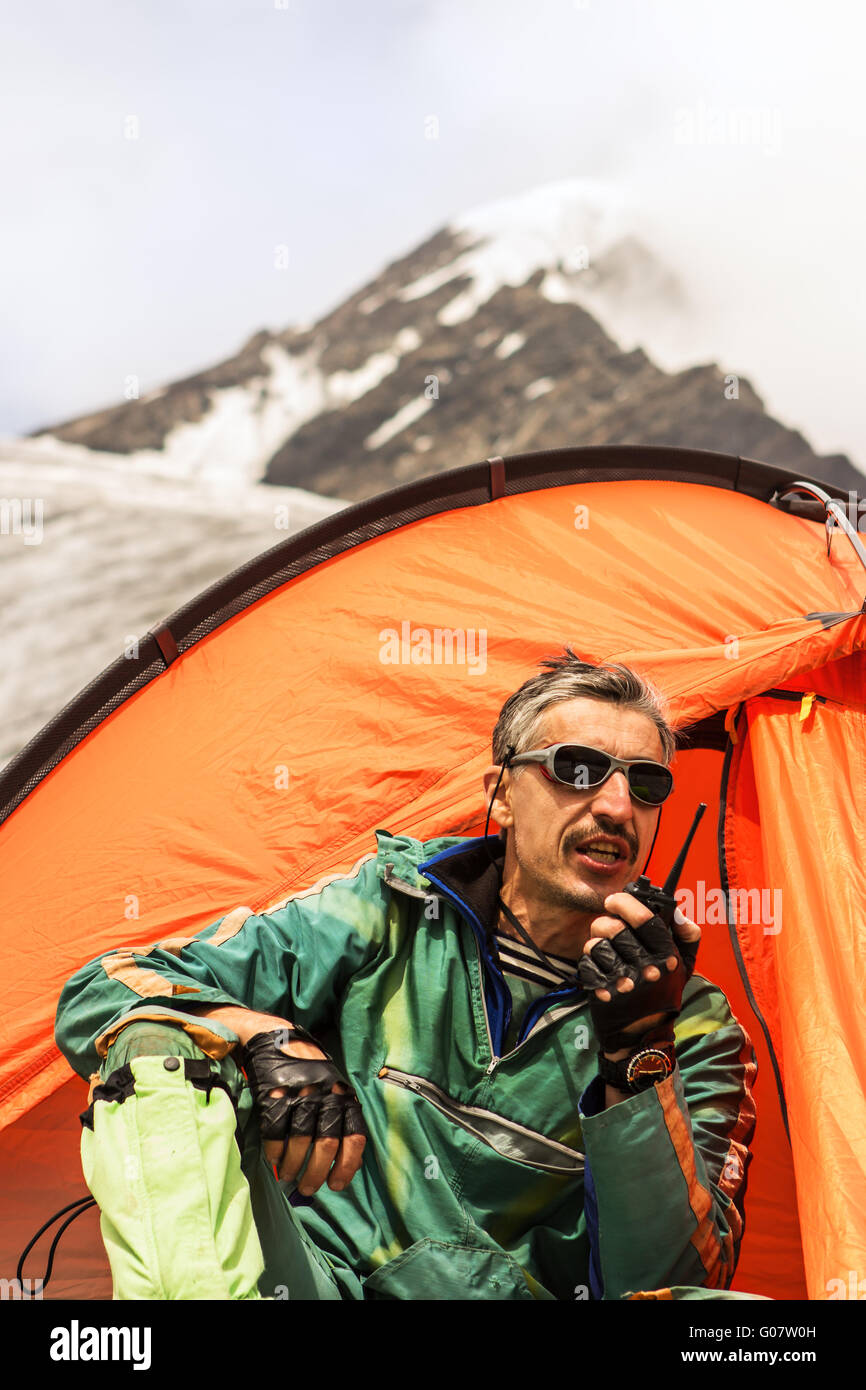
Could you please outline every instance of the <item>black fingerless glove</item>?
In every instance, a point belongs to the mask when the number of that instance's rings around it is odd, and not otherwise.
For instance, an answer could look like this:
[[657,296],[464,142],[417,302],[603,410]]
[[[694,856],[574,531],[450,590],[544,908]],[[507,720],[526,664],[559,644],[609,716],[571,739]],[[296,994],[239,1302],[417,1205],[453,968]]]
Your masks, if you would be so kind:
[[[264,1140],[285,1140],[299,1136],[310,1137],[314,1143],[318,1139],[340,1139],[349,1134],[368,1135],[357,1094],[330,1058],[320,1059],[292,1058],[280,1049],[283,1042],[302,1041],[320,1046],[304,1029],[292,1028],[259,1033],[253,1036],[241,1051],[241,1058],[260,1117],[260,1132]],[[269,1093],[276,1088],[284,1088],[285,1094],[277,1098]],[[334,1093],[332,1089],[337,1083],[347,1088],[344,1093]],[[299,1092],[312,1086],[314,1091],[302,1097]]]
[[[627,1026],[651,1015],[662,1014],[671,1026],[681,1009],[683,987],[694,971],[699,941],[685,942],[677,938],[661,917],[655,915],[638,927],[625,927],[611,939],[600,938],[587,954],[583,955],[578,966],[578,979],[588,994],[593,1025],[603,1051],[609,1052],[635,1047],[639,1035],[622,1032]],[[661,974],[658,980],[644,980],[643,969],[654,964]],[[631,979],[635,987],[621,994],[615,986],[619,978]],[[593,992],[598,989],[607,989],[612,996],[608,1002],[600,1001]],[[677,970],[669,972],[665,963],[672,954],[678,957]]]

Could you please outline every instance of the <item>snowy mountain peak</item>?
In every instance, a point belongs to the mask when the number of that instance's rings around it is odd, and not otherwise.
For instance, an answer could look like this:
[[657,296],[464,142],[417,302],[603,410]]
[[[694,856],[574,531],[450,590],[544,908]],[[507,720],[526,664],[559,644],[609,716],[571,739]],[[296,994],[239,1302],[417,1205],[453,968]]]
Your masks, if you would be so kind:
[[816,474],[815,456],[800,436],[769,421],[748,382],[738,378],[737,407],[731,410],[723,373],[711,364],[696,368],[682,347],[697,316],[674,270],[641,234],[641,216],[614,184],[569,177],[474,206],[459,215],[311,325],[253,334],[234,357],[147,395],[44,431],[54,444],[64,441],[111,457],[132,472],[175,478],[218,496],[259,479],[354,501],[446,467],[498,454],[584,443],[627,442],[683,444],[784,460]]
[[615,185],[598,180],[572,178],[550,182],[533,188],[519,195],[486,202],[466,211],[451,222],[450,229],[513,248],[515,258],[523,254],[526,280],[535,268],[567,260],[578,246],[591,246],[598,256],[634,228],[634,210],[630,209],[620,189]]

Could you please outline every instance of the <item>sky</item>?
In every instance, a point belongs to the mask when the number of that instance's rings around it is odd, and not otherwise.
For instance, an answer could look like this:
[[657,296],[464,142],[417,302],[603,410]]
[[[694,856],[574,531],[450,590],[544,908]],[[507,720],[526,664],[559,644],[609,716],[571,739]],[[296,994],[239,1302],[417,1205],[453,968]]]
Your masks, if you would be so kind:
[[820,452],[846,452],[866,470],[863,388],[866,96],[861,74],[866,14],[847,0],[727,0],[364,0],[85,0],[77,6],[42,0],[0,15],[0,436],[28,432],[122,400],[125,378],[137,375],[142,393],[231,355],[256,331],[313,321],[464,210],[559,178],[601,179],[616,187],[634,209],[640,232],[680,277],[698,309],[682,361],[714,361],[749,378],[775,416],[801,430]]

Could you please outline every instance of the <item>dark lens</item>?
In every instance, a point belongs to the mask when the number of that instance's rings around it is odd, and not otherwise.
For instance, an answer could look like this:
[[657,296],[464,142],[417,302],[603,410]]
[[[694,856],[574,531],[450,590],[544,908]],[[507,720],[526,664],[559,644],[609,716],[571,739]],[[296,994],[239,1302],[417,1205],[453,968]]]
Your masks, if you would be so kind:
[[653,805],[659,805],[668,797],[673,785],[673,777],[669,770],[659,765],[647,763],[639,763],[631,766],[629,770],[629,783],[632,794],[643,801]]
[[554,757],[554,773],[558,780],[578,789],[595,786],[603,780],[610,768],[610,761],[604,754],[587,747],[571,745],[560,748]]

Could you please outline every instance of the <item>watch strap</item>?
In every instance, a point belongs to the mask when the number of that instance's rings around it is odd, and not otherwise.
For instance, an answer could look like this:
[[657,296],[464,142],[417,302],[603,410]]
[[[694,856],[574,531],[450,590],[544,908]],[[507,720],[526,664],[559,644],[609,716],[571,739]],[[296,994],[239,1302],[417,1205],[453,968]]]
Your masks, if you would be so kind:
[[605,1083],[626,1094],[639,1094],[672,1074],[676,1061],[675,1051],[672,1044],[647,1043],[640,1046],[627,1057],[614,1062],[600,1054],[598,1067],[599,1073]]
[[672,1020],[666,1020],[639,1036],[623,1034],[620,1046],[627,1046],[630,1050],[628,1056],[615,1061],[605,1057],[603,1049],[599,1049],[598,1071],[601,1077],[609,1085],[627,1094],[638,1094],[671,1075],[676,1064],[675,1043]]

